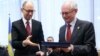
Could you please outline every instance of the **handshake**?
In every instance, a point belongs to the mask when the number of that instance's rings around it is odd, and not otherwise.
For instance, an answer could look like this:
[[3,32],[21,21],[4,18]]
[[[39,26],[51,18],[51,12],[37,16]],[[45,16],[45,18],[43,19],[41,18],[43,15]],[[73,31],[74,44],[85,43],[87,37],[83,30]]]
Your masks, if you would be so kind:
[[32,36],[33,35],[29,35],[25,40],[23,40],[22,44],[24,47],[29,45],[30,46],[38,46],[39,48],[39,44],[31,42],[30,40]]

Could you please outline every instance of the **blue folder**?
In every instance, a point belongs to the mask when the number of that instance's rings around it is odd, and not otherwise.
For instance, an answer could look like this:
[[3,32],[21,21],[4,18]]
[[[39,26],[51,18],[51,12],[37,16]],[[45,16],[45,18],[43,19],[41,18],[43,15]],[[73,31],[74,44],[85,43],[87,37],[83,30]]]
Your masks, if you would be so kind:
[[41,42],[41,46],[53,48],[55,47],[56,49],[56,47],[59,48],[66,48],[70,46],[70,43],[66,42]]

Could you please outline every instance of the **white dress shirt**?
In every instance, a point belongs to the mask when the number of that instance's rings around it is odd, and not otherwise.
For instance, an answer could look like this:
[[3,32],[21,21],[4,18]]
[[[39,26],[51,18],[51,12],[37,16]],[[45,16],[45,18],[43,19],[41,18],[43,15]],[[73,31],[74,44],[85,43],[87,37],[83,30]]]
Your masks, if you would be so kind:
[[[71,30],[71,35],[73,32],[73,31],[75,24],[77,20],[77,18],[76,18],[70,23],[71,27],[70,26]],[[66,29],[65,34],[65,38],[67,41],[66,37],[67,39],[66,33],[67,35],[67,30],[68,26],[67,28],[68,23],[66,23]]]
[[[29,21],[30,29],[30,33],[32,30],[32,19],[30,19]],[[25,27],[26,29],[26,27],[27,23],[26,25],[27,20],[23,17],[22,19]]]

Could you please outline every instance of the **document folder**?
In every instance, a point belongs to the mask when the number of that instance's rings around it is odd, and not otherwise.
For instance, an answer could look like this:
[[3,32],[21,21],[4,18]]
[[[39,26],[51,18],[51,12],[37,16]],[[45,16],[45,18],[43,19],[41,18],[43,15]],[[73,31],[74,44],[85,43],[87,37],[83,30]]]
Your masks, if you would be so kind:
[[70,46],[70,43],[66,42],[41,42],[41,46],[44,47],[42,46],[46,47],[55,48],[53,47],[57,48],[55,47],[60,48],[66,48]]

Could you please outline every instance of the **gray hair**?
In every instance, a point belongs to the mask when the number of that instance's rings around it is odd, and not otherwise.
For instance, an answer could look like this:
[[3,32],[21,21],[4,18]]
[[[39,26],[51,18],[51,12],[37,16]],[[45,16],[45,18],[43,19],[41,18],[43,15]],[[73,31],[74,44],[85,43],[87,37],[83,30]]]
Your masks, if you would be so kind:
[[72,9],[78,9],[77,2],[76,4],[75,0],[68,0],[63,3],[65,4],[69,4],[70,5]]

